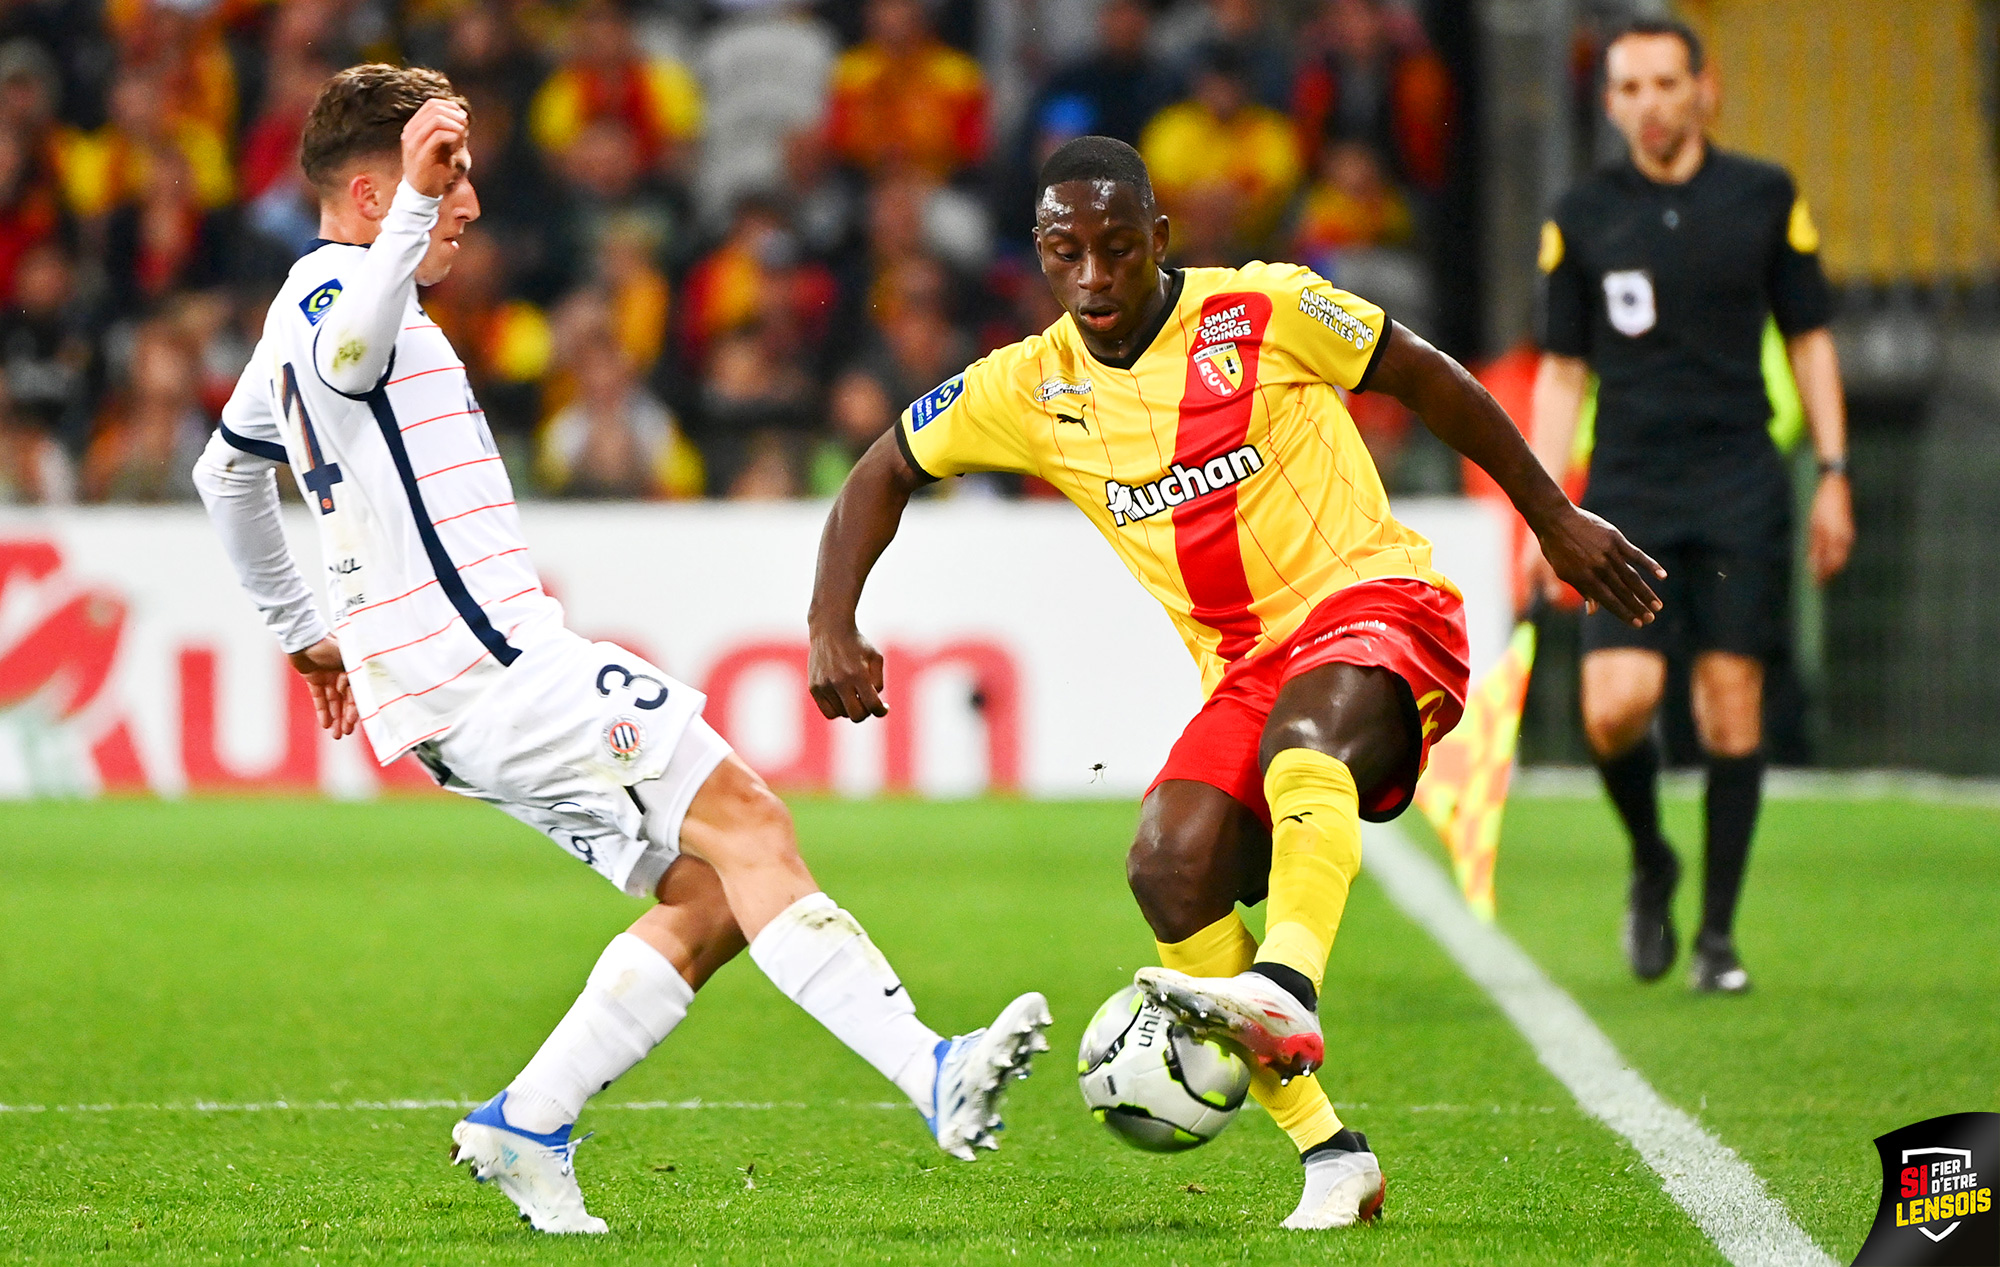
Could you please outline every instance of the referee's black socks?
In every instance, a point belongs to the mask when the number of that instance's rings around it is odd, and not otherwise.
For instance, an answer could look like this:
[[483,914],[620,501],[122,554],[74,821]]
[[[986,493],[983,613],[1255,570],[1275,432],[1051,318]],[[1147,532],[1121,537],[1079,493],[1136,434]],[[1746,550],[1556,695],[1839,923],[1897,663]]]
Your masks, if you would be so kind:
[[1650,878],[1672,874],[1677,862],[1661,831],[1657,787],[1661,755],[1651,732],[1625,753],[1597,762],[1607,792],[1631,837],[1634,871]]
[[1709,756],[1707,762],[1706,817],[1706,852],[1703,931],[1730,936],[1752,837],[1760,809],[1765,761],[1761,751],[1738,757]]

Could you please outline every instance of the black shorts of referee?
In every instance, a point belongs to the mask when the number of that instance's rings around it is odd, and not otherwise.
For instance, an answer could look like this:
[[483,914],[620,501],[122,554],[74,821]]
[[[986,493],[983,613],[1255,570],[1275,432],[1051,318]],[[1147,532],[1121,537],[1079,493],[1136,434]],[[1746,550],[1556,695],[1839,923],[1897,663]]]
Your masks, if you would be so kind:
[[1664,606],[1654,622],[1636,629],[1601,608],[1582,617],[1582,650],[1639,648],[1677,659],[1711,651],[1727,652],[1769,662],[1790,636],[1793,542],[1792,490],[1781,458],[1773,447],[1767,457],[1752,457],[1745,468],[1702,481],[1699,490],[1602,488],[1595,477],[1584,506],[1619,526],[1631,541],[1666,568],[1667,577],[1652,583]]

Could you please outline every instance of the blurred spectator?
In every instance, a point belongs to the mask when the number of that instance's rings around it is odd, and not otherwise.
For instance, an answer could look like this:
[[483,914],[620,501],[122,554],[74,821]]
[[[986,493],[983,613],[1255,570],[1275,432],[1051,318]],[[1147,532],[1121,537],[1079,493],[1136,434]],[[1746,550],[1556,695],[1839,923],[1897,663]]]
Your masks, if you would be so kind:
[[566,359],[575,378],[576,397],[545,424],[538,449],[537,471],[544,488],[554,495],[579,498],[637,497],[656,498],[699,496],[704,481],[701,460],[663,404],[641,387],[617,342],[600,338],[578,341]]
[[301,185],[304,181],[298,165],[298,148],[306,117],[322,84],[337,69],[324,61],[308,58],[285,58],[271,67],[264,107],[244,135],[238,169],[241,179],[242,197],[254,202],[277,184]]
[[1273,109],[1284,110],[1290,101],[1293,72],[1293,44],[1263,0],[1182,0],[1155,26],[1151,40],[1156,56],[1174,70],[1191,77],[1200,67],[1204,57],[1216,48],[1227,48],[1242,67],[1253,99]]
[[[1053,130],[1066,133],[1055,145],[1081,134],[1110,135],[1135,146],[1147,121],[1177,96],[1173,77],[1147,49],[1153,19],[1144,0],[1107,0],[1098,12],[1099,48],[1086,57],[1058,68],[1050,77],[1028,112],[1048,132],[1052,115],[1061,121]],[[1052,147],[1030,156],[1036,169]]]
[[728,489],[727,496],[732,500],[778,500],[800,496],[803,488],[793,447],[783,434],[766,431],[753,434],[749,440],[746,460]]
[[[547,209],[543,193],[548,182],[540,157],[529,137],[527,126],[536,92],[542,85],[546,67],[533,49],[527,46],[507,7],[492,1],[466,4],[452,15],[445,36],[441,67],[470,104],[474,127],[472,143],[477,156],[476,180],[489,226],[521,231],[505,233],[511,248],[536,252],[535,229]],[[524,278],[544,262],[538,256],[521,262],[514,275]]]
[[1327,256],[1358,248],[1402,245],[1413,233],[1409,207],[1399,192],[1387,181],[1376,153],[1363,142],[1348,140],[1328,143],[1321,152],[1318,179],[1305,191],[1293,244],[1294,257],[1318,269]]
[[1449,72],[1410,12],[1381,0],[1323,0],[1320,14],[1301,35],[1309,51],[1296,85],[1292,108],[1305,152],[1317,152],[1325,139],[1350,139],[1363,142],[1390,160],[1392,177],[1434,194],[1445,186],[1449,141],[1448,131],[1455,106]]
[[1206,53],[1193,81],[1191,97],[1162,111],[1147,127],[1140,146],[1162,206],[1172,216],[1185,211],[1217,219],[1223,214],[1215,204],[1226,194],[1230,239],[1238,252],[1261,253],[1302,175],[1294,132],[1285,116],[1250,99],[1249,83],[1241,56],[1229,46],[1217,46]]
[[1100,46],[1088,56],[1058,68],[1029,103],[996,210],[1007,240],[1002,249],[1025,253],[1033,221],[1036,177],[1042,164],[1059,146],[1083,134],[1109,135],[1136,146],[1146,122],[1178,95],[1174,79],[1147,49],[1152,15],[1143,0],[1108,0],[1098,12]]
[[739,199],[727,237],[697,262],[687,275],[680,327],[682,353],[686,367],[697,374],[706,371],[713,347],[730,335],[772,321],[787,330],[800,352],[812,353],[826,337],[836,297],[834,277],[823,265],[804,259],[780,203],[773,198],[752,195]]
[[531,128],[535,141],[547,155],[568,158],[571,149],[590,135],[594,125],[609,121],[621,124],[642,170],[674,178],[683,174],[703,123],[700,85],[685,67],[668,59],[646,56],[636,47],[628,16],[614,0],[586,0],[572,21],[562,62],[537,93],[531,105]]
[[728,335],[714,349],[704,387],[702,451],[711,475],[711,487],[733,498],[795,496],[801,490],[804,449],[816,416],[813,381],[778,325],[760,325]]
[[904,297],[877,320],[874,335],[855,368],[874,377],[898,411],[958,371],[973,359],[972,349],[964,334],[955,328],[941,305],[916,294]]
[[0,319],[0,369],[5,371],[11,425],[30,429],[61,448],[79,450],[88,430],[90,402],[95,392],[96,351],[83,322],[73,264],[61,245],[52,238],[28,249],[18,263],[13,301]]
[[210,286],[223,280],[220,236],[223,227],[206,211],[183,151],[172,148],[156,149],[136,173],[137,184],[129,199],[112,208],[103,226],[105,278],[110,311],[120,313],[141,312],[152,308],[182,288]]
[[13,302],[16,276],[23,257],[34,247],[54,239],[60,227],[59,207],[53,180],[23,135],[0,121],[0,306]]
[[808,480],[809,490],[814,496],[833,497],[863,452],[895,422],[899,411],[877,376],[851,369],[837,378],[829,394],[827,409],[830,433],[814,450]]
[[838,51],[833,31],[798,0],[718,0],[729,15],[708,38],[702,57],[702,81],[708,104],[706,134],[699,183],[699,203],[709,224],[720,219],[743,193],[777,190],[785,183],[788,165],[787,138],[797,131],[820,126],[825,112],[829,78]]
[[124,383],[104,412],[84,463],[83,489],[86,499],[144,502],[191,501],[197,498],[192,469],[207,441],[211,425],[199,402],[200,370],[198,357],[187,336],[166,321],[156,320],[141,326],[134,339]]
[[616,117],[602,117],[587,125],[565,152],[561,188],[545,193],[538,228],[547,240],[552,289],[588,280],[614,231],[630,231],[631,225],[642,224],[655,243],[675,243],[682,220],[675,212],[676,198],[642,165],[638,143],[627,123]]
[[836,152],[847,162],[873,176],[906,166],[945,180],[985,159],[987,95],[983,75],[975,60],[939,41],[932,33],[922,0],[867,0],[867,40],[843,54],[834,68],[828,131]]
[[659,244],[654,225],[645,218],[630,217],[612,222],[603,239],[598,281],[606,293],[614,334],[628,364],[641,376],[651,371],[663,351],[668,326],[670,299],[669,283],[654,263]]
[[423,309],[438,324],[466,365],[469,381],[486,414],[489,427],[502,442],[527,436],[535,424],[541,403],[539,384],[550,369],[554,340],[549,322],[539,307],[525,300],[506,296],[507,266],[501,247],[490,232],[475,224],[464,232],[452,271],[443,281],[423,293]]
[[223,16],[219,5],[196,3],[159,3],[136,0],[114,2],[105,4],[105,15],[123,67],[153,81],[157,92],[151,106],[155,114],[176,124],[196,126],[217,137],[233,137],[238,123],[238,92],[235,66],[223,35]]
[[791,212],[791,219],[809,253],[829,261],[847,253],[856,246],[861,216],[861,195],[846,173],[841,171],[821,126],[792,132],[785,139],[784,196]]
[[96,130],[61,129],[56,142],[61,184],[71,211],[87,219],[98,219],[118,208],[143,200],[150,192],[163,199],[167,193],[152,177],[155,167],[168,166],[163,179],[185,185],[185,196],[175,198],[202,212],[228,205],[235,191],[235,176],[226,135],[208,120],[194,114],[176,115],[162,105],[167,86],[160,77],[128,67],[115,78],[109,95],[109,122]]

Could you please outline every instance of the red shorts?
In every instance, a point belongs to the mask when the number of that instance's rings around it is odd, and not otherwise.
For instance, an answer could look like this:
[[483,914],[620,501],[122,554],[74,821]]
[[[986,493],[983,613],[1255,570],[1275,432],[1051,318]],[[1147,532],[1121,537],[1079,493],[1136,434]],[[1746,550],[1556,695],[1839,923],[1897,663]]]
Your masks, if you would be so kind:
[[1230,665],[1202,708],[1188,724],[1147,793],[1171,778],[1202,782],[1223,790],[1270,824],[1259,754],[1263,729],[1283,685],[1294,677],[1333,662],[1384,668],[1400,677],[1409,689],[1404,703],[1421,740],[1408,770],[1378,787],[1361,790],[1361,817],[1373,822],[1395,818],[1408,806],[1433,742],[1452,730],[1462,717],[1469,680],[1468,642],[1462,601],[1450,592],[1415,579],[1394,578],[1356,583],[1322,601],[1285,643]]

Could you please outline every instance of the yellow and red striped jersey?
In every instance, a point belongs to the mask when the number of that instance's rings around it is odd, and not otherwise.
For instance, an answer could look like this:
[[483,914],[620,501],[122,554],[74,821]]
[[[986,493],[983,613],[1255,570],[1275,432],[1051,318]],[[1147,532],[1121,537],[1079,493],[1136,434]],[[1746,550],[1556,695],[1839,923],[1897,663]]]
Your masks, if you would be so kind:
[[1042,333],[999,349],[915,402],[899,420],[898,438],[912,464],[936,478],[980,470],[1033,474],[1056,486],[1093,521],[1140,583],[1164,606],[1202,671],[1204,693],[1213,689],[1228,664],[1282,643],[1324,598],[1357,581],[1406,576],[1457,592],[1432,566],[1430,544],[1394,519],[1376,469],[1336,389],[1362,388],[1388,335],[1383,311],[1296,265],[1254,263],[1239,269],[1182,269],[1157,332],[1127,367],[1094,358],[1067,314]]

